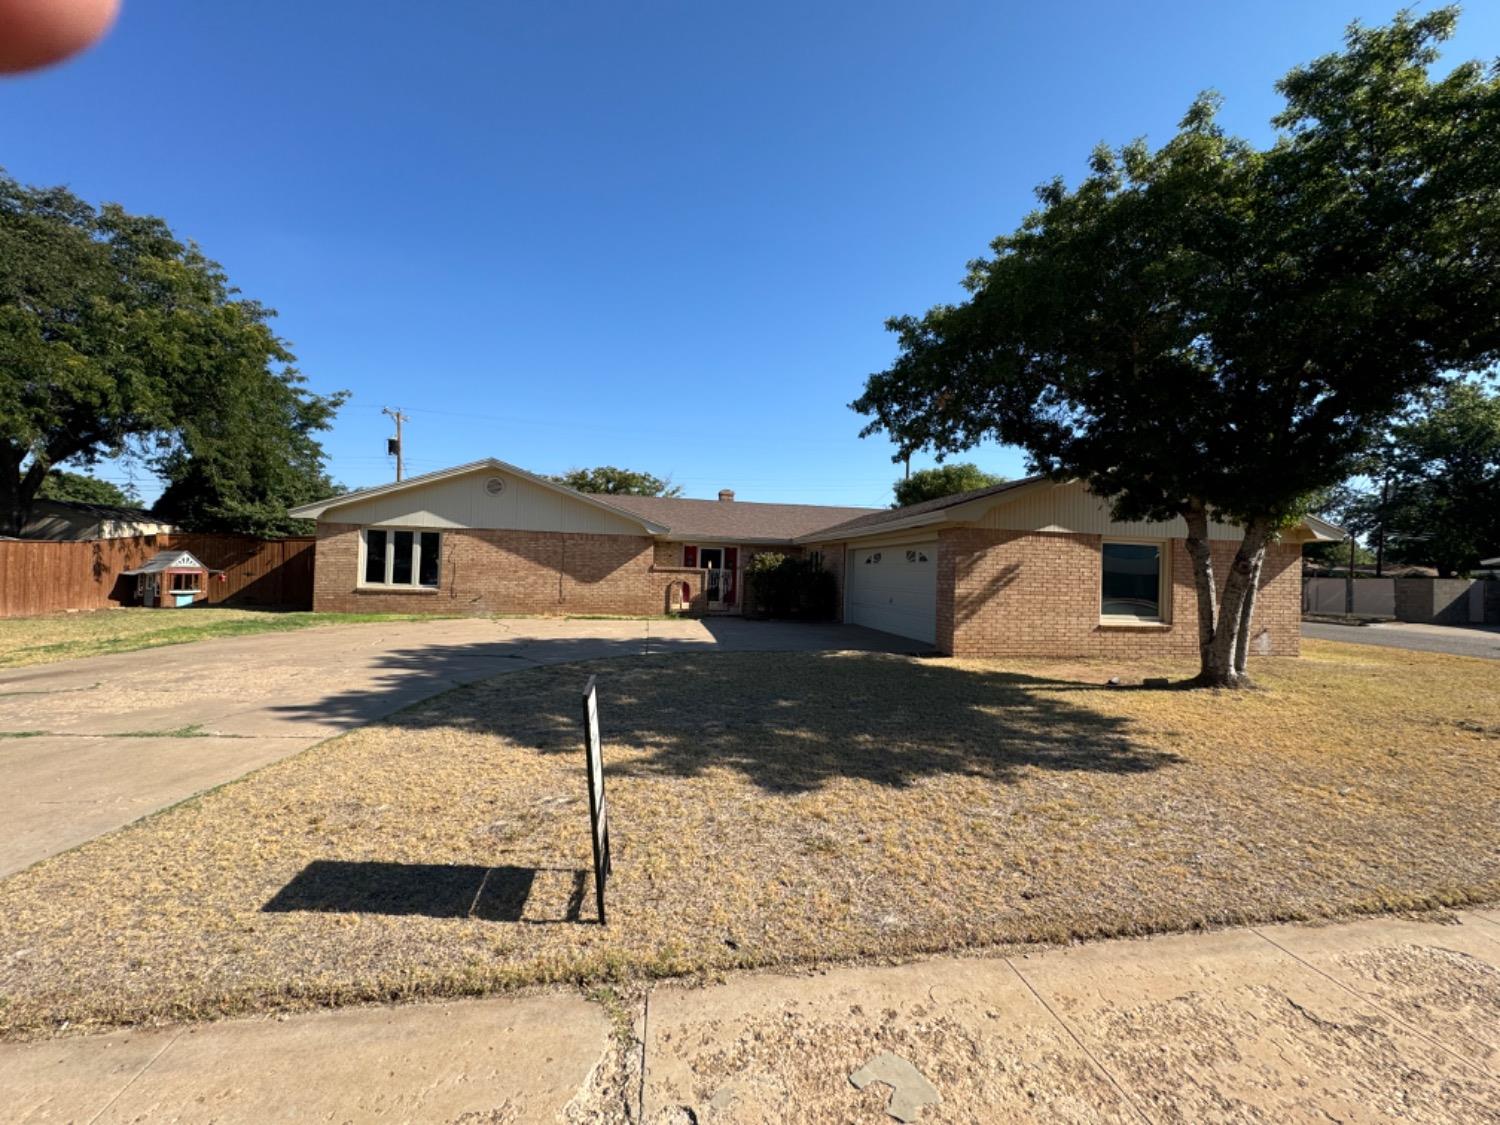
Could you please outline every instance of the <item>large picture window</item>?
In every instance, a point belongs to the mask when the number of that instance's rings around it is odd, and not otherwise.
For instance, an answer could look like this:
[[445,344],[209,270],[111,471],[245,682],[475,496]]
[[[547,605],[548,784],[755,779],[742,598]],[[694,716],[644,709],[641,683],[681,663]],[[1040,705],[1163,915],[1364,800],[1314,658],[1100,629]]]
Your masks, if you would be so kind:
[[1163,571],[1161,546],[1157,544],[1105,542],[1102,547],[1102,571],[1101,616],[1108,619],[1157,622],[1163,620]]
[[439,583],[441,551],[441,536],[439,532],[375,528],[369,528],[362,531],[363,543],[362,586],[437,587]]

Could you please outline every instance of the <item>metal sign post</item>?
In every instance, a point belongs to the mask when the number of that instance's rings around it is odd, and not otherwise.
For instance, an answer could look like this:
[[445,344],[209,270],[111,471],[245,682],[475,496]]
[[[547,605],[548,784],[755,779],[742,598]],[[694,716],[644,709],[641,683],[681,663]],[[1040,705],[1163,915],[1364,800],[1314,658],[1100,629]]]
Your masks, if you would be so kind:
[[605,885],[611,869],[607,808],[605,801],[602,756],[598,720],[598,711],[595,677],[590,676],[583,694],[584,733],[597,906],[600,925],[605,925]]

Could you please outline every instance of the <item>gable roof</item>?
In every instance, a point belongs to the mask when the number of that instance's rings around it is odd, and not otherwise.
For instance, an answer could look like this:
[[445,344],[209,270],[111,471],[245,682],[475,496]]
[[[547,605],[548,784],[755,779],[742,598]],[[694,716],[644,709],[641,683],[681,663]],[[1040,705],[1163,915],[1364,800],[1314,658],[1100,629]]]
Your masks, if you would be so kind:
[[175,549],[167,549],[159,552],[143,565],[139,567],[122,571],[123,575],[135,575],[160,572],[172,569],[195,569],[208,570],[190,551]]
[[1039,475],[950,495],[898,508],[871,511],[841,523],[814,529],[800,537],[809,540],[841,538],[850,535],[863,535],[886,529],[892,530],[910,525],[938,521],[945,517],[947,510],[1037,483],[1045,479]]
[[609,495],[609,501],[612,505],[664,525],[673,539],[688,538],[737,542],[784,542],[826,526],[880,511],[866,508],[656,497],[629,495]]
[[458,476],[488,469],[512,474],[538,486],[641,524],[650,534],[664,534],[669,529],[639,514],[605,501],[595,494],[583,493],[495,458],[484,458],[479,460],[390,483],[349,492],[292,508],[287,514],[293,518],[316,519],[334,509],[373,498],[423,486]]
[[[822,543],[851,538],[856,538],[946,522],[978,518],[988,507],[988,501],[1004,495],[1004,502],[1009,503],[1026,490],[1060,483],[1040,474],[952,495],[900,508],[877,511],[799,536],[799,543]],[[1346,536],[1342,529],[1310,514],[1300,522],[1301,531],[1312,541],[1339,540]]]

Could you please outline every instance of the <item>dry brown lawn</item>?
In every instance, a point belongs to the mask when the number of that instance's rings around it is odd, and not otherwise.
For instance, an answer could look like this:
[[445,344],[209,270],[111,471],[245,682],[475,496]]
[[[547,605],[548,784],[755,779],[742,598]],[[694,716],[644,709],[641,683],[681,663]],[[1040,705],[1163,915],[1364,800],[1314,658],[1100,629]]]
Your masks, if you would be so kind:
[[[1477,659],[1310,642],[1302,659],[1259,661],[1260,691],[1231,694],[1102,688],[1112,667],[1036,663],[975,663],[866,654],[681,654],[526,670],[453,692],[45,862],[0,884],[0,1032],[13,1037],[96,1026],[386,999],[468,994],[548,981],[591,981],[862,957],[1485,901],[1500,897],[1500,666]],[[577,694],[590,672],[599,675],[615,850],[608,927],[595,925]]]
[[432,620],[432,615],[340,614],[198,605],[190,608],[168,610],[134,607],[0,619],[0,668],[33,665],[223,637],[286,631],[316,626],[399,620]]

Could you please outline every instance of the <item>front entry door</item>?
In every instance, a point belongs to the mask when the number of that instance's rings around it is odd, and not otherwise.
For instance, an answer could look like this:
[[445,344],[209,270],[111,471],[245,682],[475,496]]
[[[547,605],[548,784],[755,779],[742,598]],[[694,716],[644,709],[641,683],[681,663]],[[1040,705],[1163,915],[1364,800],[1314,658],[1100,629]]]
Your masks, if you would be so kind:
[[724,560],[722,548],[702,547],[699,553],[699,566],[707,570],[705,585],[705,595],[710,608],[721,608],[725,605],[728,586],[723,571]]

